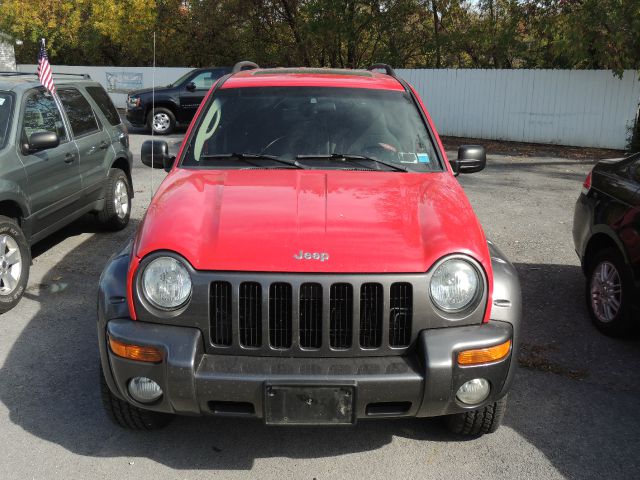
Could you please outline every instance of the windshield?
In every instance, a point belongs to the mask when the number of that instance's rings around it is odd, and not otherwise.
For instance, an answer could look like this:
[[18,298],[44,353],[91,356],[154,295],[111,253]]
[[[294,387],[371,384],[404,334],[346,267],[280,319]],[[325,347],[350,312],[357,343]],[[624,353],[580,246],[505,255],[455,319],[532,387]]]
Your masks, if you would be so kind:
[[[405,92],[367,89],[312,87],[223,88],[217,91],[204,113],[181,165],[208,168],[248,168],[247,161],[241,161],[242,155],[250,154],[293,161],[305,168],[434,171],[442,170],[430,136],[411,96]],[[287,165],[269,163],[267,158],[261,158],[265,165],[285,167]],[[254,158],[251,165],[255,168],[257,162]]]
[[12,106],[12,97],[9,93],[5,92],[0,92],[0,149],[4,147],[6,143],[9,132],[11,116]]
[[194,70],[192,70],[180,77],[175,81],[166,86],[168,86],[168,87],[181,85],[185,80],[193,74]]

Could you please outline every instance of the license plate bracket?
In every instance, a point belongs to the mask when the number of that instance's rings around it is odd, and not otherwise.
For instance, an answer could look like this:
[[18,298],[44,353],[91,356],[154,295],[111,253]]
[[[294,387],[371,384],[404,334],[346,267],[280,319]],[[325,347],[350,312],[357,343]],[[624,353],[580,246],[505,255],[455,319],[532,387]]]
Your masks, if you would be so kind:
[[355,390],[354,386],[348,385],[314,386],[300,385],[265,385],[264,405],[265,423],[273,425],[324,425],[353,424],[355,420],[353,405]]

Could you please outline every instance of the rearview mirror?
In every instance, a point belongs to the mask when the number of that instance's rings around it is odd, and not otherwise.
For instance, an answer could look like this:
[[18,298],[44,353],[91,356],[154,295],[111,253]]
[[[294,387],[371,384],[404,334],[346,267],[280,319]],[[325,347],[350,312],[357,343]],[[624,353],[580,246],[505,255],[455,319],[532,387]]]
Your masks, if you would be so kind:
[[33,153],[39,151],[57,147],[60,142],[58,135],[54,132],[50,132],[37,132],[32,134],[29,139],[28,145],[28,149],[29,153]]
[[176,157],[169,154],[169,147],[166,141],[158,140],[147,140],[142,144],[141,151],[141,159],[143,164],[150,167],[159,169],[163,167],[165,171],[169,172],[173,166]]
[[480,145],[463,145],[458,148],[458,158],[450,162],[455,175],[479,172],[485,168],[486,164],[486,152],[484,147]]
[[196,88],[196,86],[194,82],[189,82],[188,84],[187,82],[186,89],[189,91],[194,91]]

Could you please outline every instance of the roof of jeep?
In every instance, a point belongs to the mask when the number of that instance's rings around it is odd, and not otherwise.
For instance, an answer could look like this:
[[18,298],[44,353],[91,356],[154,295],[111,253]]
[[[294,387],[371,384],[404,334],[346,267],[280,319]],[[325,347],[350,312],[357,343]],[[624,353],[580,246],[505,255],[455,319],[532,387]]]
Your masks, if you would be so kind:
[[[6,76],[0,75],[0,90],[7,91],[23,91],[34,87],[41,86],[41,84],[34,73],[33,75],[18,75],[14,76],[8,75]],[[56,77],[54,74],[54,82],[56,86],[64,85],[85,84],[96,84],[96,82],[90,79]]]
[[221,88],[263,87],[296,86],[337,87],[377,89],[403,91],[404,87],[397,79],[389,75],[365,70],[336,69],[322,68],[274,68],[272,69],[263,69],[245,70],[237,73],[228,79]]

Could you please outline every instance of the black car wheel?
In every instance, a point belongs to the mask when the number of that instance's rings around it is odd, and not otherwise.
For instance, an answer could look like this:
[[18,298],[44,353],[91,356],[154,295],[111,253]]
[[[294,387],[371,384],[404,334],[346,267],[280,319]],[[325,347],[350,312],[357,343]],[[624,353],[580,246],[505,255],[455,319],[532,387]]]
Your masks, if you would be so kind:
[[169,109],[158,107],[149,113],[147,122],[151,130],[156,134],[163,135],[169,134],[175,129],[176,121],[174,114]]
[[116,231],[121,230],[126,227],[129,221],[131,213],[131,189],[128,178],[125,172],[116,168],[110,169],[105,188],[105,203],[102,211],[98,212],[97,219],[107,229]]
[[4,216],[0,216],[0,314],[7,312],[17,305],[24,293],[28,281],[30,264],[30,249],[26,239],[22,231],[16,222],[12,219]]
[[597,328],[607,335],[619,336],[629,333],[633,325],[632,320],[631,290],[632,286],[631,272],[620,253],[615,249],[609,248],[600,251],[590,260],[587,274],[586,289],[587,307],[593,322]]
[[507,400],[506,396],[495,402],[490,404],[480,409],[469,411],[462,413],[450,415],[446,417],[447,426],[450,431],[458,435],[471,436],[478,436],[489,433],[495,432],[501,424],[506,410]]

